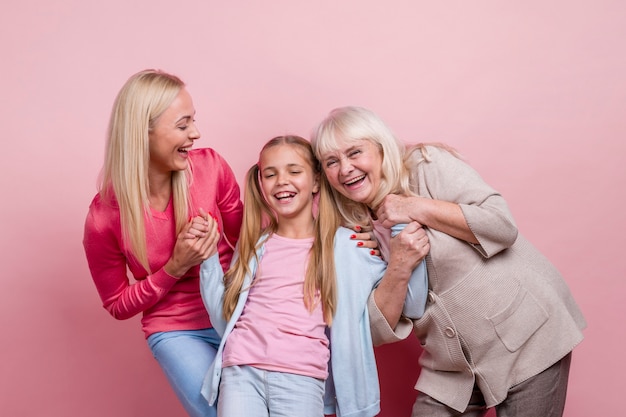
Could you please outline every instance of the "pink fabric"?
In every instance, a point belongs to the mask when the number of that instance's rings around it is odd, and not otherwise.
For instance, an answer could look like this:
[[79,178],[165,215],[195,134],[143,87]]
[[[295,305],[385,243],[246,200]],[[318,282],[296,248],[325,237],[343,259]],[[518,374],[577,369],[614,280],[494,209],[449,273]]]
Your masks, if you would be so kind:
[[327,365],[329,357],[329,343],[326,336],[322,310],[319,302],[312,312],[308,311],[303,302],[303,287],[305,271],[313,239],[290,239],[273,234],[265,244],[265,249],[243,311],[225,345],[223,360],[223,367],[245,364],[272,371],[286,372],[324,379],[328,376]]
[[[169,276],[162,268],[171,256],[176,238],[172,201],[163,213],[153,210],[146,217],[146,234],[149,261],[152,274],[148,275],[122,243],[119,212],[116,202],[108,204],[97,194],[90,206],[86,220],[83,242],[91,274],[105,308],[117,319],[126,319],[143,312],[142,327],[146,337],[153,333],[162,331],[199,329],[211,327],[211,323],[201,299],[199,289],[199,266],[193,267],[180,279]],[[195,213],[200,207],[218,217],[223,237],[218,246],[222,267],[228,267],[233,253],[231,246],[235,244],[239,233],[242,215],[242,206],[238,186],[232,171],[223,158],[212,149],[207,148],[190,151],[193,176],[190,192]],[[127,270],[134,276],[133,282],[128,278]]]
[[374,220],[372,222],[373,228],[373,232],[378,242],[379,247],[378,248],[380,251],[383,259],[389,259],[390,249],[391,230],[382,226],[378,221]]

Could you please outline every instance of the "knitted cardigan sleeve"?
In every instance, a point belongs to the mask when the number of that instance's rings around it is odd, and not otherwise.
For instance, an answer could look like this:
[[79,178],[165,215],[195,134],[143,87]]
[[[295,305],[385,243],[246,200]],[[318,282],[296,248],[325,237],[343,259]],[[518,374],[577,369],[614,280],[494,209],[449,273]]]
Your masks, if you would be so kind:
[[418,185],[418,194],[425,197],[456,203],[460,206],[469,227],[480,243],[472,246],[483,256],[489,258],[510,247],[517,240],[518,231],[511,213],[505,200],[502,195],[486,183],[478,173],[470,165],[443,149],[428,145],[427,150],[430,161],[425,161],[416,166],[413,172],[413,183]]

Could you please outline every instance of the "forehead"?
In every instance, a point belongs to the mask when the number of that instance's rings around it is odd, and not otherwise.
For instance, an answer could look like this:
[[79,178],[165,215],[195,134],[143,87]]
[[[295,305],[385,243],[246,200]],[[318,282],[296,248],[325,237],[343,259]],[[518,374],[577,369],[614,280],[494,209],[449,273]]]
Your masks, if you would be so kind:
[[267,148],[262,151],[259,160],[259,166],[261,170],[265,169],[296,165],[305,166],[309,166],[311,165],[303,150],[296,146],[288,144],[281,144]]
[[332,137],[328,137],[319,142],[318,149],[319,149],[319,153],[322,159],[331,156],[345,153],[355,148],[370,145],[370,140],[363,138],[350,138],[343,136],[333,135]]
[[172,102],[162,114],[158,119],[164,119],[177,121],[178,120],[187,117],[192,117],[195,112],[191,96],[185,88],[181,88],[181,89],[176,96]]

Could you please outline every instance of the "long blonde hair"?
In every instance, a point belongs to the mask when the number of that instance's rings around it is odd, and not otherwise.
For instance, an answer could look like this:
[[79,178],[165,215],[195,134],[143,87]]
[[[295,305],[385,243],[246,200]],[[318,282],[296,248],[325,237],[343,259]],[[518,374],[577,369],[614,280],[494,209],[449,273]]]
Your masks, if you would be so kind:
[[[258,264],[257,250],[264,243],[260,240],[263,235],[274,233],[278,227],[278,221],[274,213],[264,198],[259,182],[259,167],[256,163],[247,171],[244,193],[244,212],[235,261],[224,277],[225,289],[223,311],[224,316],[228,321],[233,313],[241,292],[248,289],[243,287],[245,276],[252,274],[249,265],[254,256]],[[311,312],[316,304],[316,295],[319,290],[319,298],[322,306],[325,322],[330,326],[336,307],[336,278],[334,258],[334,239],[335,233],[340,224],[340,217],[330,198],[331,187],[324,179],[320,179],[319,210],[314,222],[315,235],[305,276],[304,289],[304,304]],[[310,165],[314,175],[320,175],[319,163],[314,156],[309,141],[298,136],[288,135],[276,137],[267,142],[261,150],[261,154],[267,149],[277,146],[292,146],[299,151]]]
[[415,165],[430,160],[426,147],[430,145],[443,148],[458,156],[455,150],[446,145],[437,143],[420,143],[408,147],[396,137],[390,128],[375,113],[368,109],[355,106],[347,106],[334,109],[313,130],[311,143],[317,159],[321,159],[324,154],[337,151],[344,144],[356,143],[363,140],[371,142],[379,151],[382,157],[381,174],[381,183],[372,202],[369,206],[349,199],[333,188],[332,193],[333,200],[344,220],[344,225],[351,228],[358,224],[367,230],[371,228],[370,209],[375,210],[388,194],[415,195],[414,189],[415,185],[411,183],[411,172]]
[[[160,115],[169,107],[185,84],[177,77],[159,70],[148,69],[140,72],[129,78],[116,97],[109,121],[104,167],[102,171],[99,189],[101,197],[111,205],[116,201],[119,208],[123,242],[147,272],[151,273],[147,250],[145,217],[149,210],[149,188],[148,171],[150,159],[149,132],[154,126]],[[177,233],[181,231],[186,223],[189,211],[189,190],[188,178],[192,178],[185,170],[172,173],[172,191]]]

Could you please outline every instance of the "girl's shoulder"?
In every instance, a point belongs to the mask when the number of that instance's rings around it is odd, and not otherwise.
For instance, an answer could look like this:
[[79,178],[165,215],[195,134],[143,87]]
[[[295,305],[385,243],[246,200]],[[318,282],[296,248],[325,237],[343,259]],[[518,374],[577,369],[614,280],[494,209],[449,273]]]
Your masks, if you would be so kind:
[[335,263],[342,262],[347,262],[348,265],[356,265],[352,262],[358,262],[361,264],[384,264],[384,261],[380,257],[372,255],[368,249],[357,246],[357,241],[356,241],[350,237],[356,232],[348,228],[342,226],[337,229],[335,236],[335,243],[334,247]]

